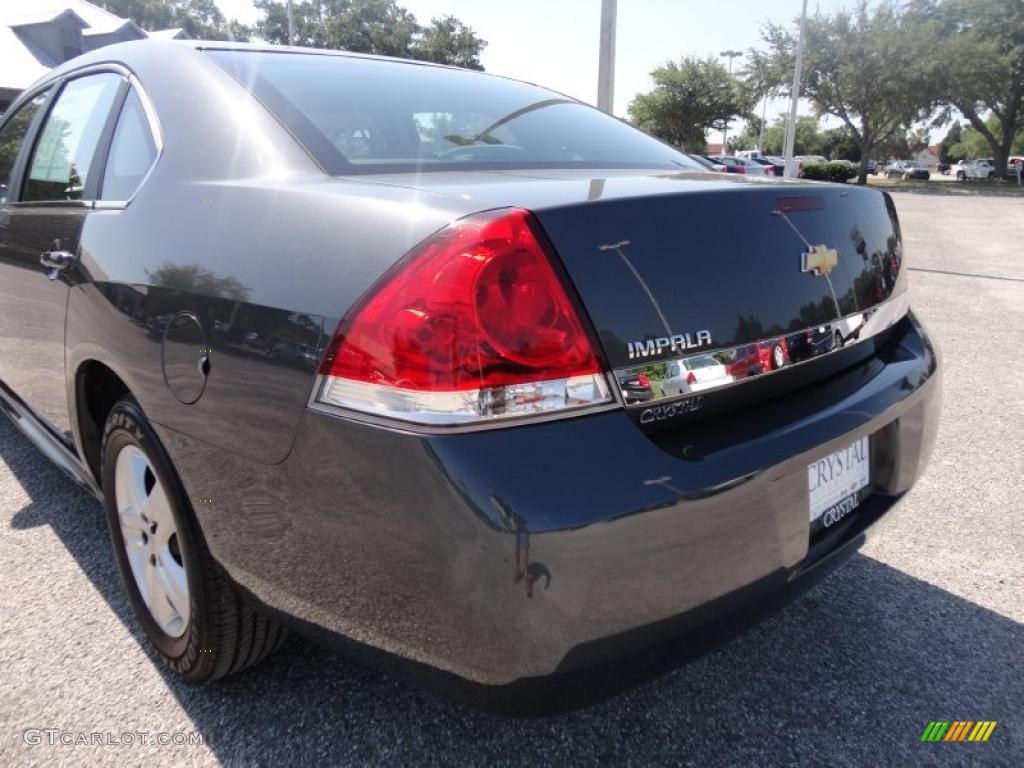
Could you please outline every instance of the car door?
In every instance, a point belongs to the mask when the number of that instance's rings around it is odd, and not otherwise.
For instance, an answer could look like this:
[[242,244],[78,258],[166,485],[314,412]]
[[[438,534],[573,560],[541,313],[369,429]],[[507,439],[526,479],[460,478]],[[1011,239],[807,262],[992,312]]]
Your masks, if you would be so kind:
[[70,76],[26,104],[33,105],[42,100],[22,141],[0,211],[0,379],[60,437],[72,438],[65,373],[64,340],[65,320],[69,286],[82,277],[78,267],[79,240],[84,221],[98,193],[101,160],[97,148],[108,144],[116,110],[127,89],[127,79],[116,72],[94,72]]

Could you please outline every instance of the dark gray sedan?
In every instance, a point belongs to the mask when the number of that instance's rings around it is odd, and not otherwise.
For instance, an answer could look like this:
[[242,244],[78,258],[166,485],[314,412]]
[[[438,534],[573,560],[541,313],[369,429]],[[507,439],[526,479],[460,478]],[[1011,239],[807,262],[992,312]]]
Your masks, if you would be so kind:
[[895,162],[888,166],[885,172],[885,178],[889,179],[896,178],[901,178],[905,180],[930,180],[930,173],[927,168],[913,161],[900,161],[895,161]]
[[[64,64],[21,95],[0,124],[0,405],[42,451],[106,504],[113,548],[134,613],[159,656],[183,677],[205,682],[242,669],[275,650],[288,626],[344,645],[361,658],[500,699],[589,675],[586,671],[793,595],[855,550],[921,474],[936,435],[940,365],[909,304],[899,225],[891,198],[877,190],[709,173],[679,152],[584,104],[530,84],[446,67],[322,51],[145,41],[104,48]],[[855,338],[761,364],[753,377],[727,372],[738,347],[772,350],[824,327],[858,328]],[[669,388],[667,380],[695,356],[720,362],[720,377]]]

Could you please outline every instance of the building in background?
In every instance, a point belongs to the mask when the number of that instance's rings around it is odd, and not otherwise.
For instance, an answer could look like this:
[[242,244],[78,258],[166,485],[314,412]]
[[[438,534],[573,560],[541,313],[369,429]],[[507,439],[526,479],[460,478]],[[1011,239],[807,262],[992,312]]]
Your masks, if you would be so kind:
[[148,32],[130,20],[119,17],[85,0],[31,0],[31,2],[12,4],[6,2],[0,10],[0,115],[6,110],[20,92],[57,65],[88,51],[114,43],[147,38],[179,38],[184,36],[180,28]]
[[926,167],[930,167],[934,168],[939,164],[941,146],[936,144],[918,152],[913,157],[914,161]]

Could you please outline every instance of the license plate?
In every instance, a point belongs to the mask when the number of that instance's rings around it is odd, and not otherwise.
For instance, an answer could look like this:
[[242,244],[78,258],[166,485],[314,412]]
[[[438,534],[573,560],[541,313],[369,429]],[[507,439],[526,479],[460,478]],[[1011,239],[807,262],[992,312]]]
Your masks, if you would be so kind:
[[812,524],[821,517],[826,528],[850,514],[859,505],[861,489],[868,485],[870,468],[868,438],[864,437],[844,448],[818,460],[808,467],[810,521]]

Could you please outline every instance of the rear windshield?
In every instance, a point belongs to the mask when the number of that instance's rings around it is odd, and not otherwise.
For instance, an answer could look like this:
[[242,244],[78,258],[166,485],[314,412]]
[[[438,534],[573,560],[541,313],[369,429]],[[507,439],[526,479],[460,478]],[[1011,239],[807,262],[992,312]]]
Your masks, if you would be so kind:
[[701,357],[692,358],[686,361],[686,365],[688,369],[692,370],[720,365],[714,358],[708,356],[699,356]]
[[704,170],[687,156],[614,118],[567,97],[524,83],[462,70],[346,56],[245,51],[212,50],[207,53],[254,94],[288,128],[329,174],[339,174],[498,168],[652,168]]

